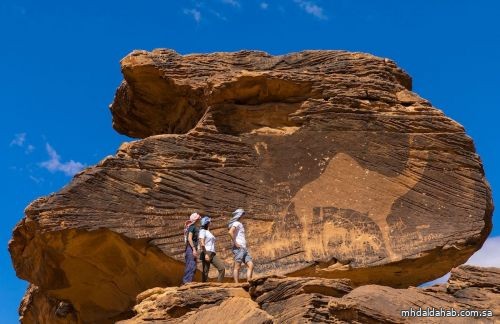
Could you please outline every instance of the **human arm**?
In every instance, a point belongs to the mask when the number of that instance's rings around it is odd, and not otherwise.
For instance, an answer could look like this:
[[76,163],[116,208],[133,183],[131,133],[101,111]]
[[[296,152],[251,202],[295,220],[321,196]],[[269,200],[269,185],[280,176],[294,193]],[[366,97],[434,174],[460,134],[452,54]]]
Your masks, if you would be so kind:
[[196,258],[198,255],[196,248],[193,241],[193,233],[190,231],[188,234],[188,242],[192,249],[193,253],[193,254]]
[[205,232],[206,231],[202,230],[199,235],[200,242],[200,246],[203,253],[204,253],[204,257],[206,261],[210,261],[210,258],[208,253],[207,252],[205,244]]
[[237,248],[241,247],[236,243],[236,228],[237,227],[233,226],[229,229],[229,234],[233,243],[233,247],[234,246]]

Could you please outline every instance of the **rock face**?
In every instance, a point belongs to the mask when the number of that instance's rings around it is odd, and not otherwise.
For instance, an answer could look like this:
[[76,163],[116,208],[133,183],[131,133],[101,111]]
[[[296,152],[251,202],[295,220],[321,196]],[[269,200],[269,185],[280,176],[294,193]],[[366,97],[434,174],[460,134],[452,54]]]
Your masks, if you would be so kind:
[[23,323],[51,323],[55,324],[78,323],[78,316],[72,305],[66,302],[58,300],[47,295],[38,287],[30,285],[23,299],[19,308],[20,320]]
[[255,261],[257,275],[278,275],[350,279],[354,285],[378,284],[405,288],[437,278],[468,259],[482,244],[491,230],[492,201],[490,191],[472,141],[462,127],[411,91],[411,78],[391,61],[366,54],[337,51],[309,51],[280,56],[250,51],[182,56],[170,50],[156,50],[152,52],[135,51],[122,60],[123,81],[111,106],[114,128],[123,134],[144,139],[123,144],[116,154],[77,175],[70,184],[57,193],[34,201],[26,210],[26,217],[16,226],[9,248],[18,277],[29,281],[51,298],[69,302],[84,322],[114,320],[126,317],[139,292],[157,286],[178,285],[182,274],[184,242],[182,225],[192,211],[211,214],[219,253],[229,270],[232,262],[226,225],[232,210],[240,206],[248,210],[244,221],[251,253]]
[[257,323],[272,323],[272,316],[261,310],[256,302],[252,301],[248,292],[243,288],[248,288],[248,285],[222,284],[204,284],[196,283],[181,287],[159,288],[154,288],[141,293],[137,298],[138,304],[133,310],[138,314],[133,318],[119,323],[148,323],[152,321],[200,323],[200,321],[214,323],[234,323],[238,322]]
[[[500,269],[464,266],[453,270],[449,283],[426,288],[397,289],[375,285],[367,285],[352,290],[349,280],[304,278],[275,277],[258,279],[240,287],[216,284],[194,284],[180,288],[157,288],[146,291],[137,297],[138,304],[134,309],[136,316],[120,323],[149,323],[153,321],[176,323],[196,323],[200,318],[212,322],[239,323],[412,323],[493,323],[500,320]],[[440,311],[478,311],[477,315],[461,318],[441,316],[417,317],[402,317],[402,311],[412,311],[427,310],[428,307]]]
[[[435,286],[423,289],[419,288],[397,289],[382,286],[370,285],[359,287],[341,299],[330,303],[331,316],[348,322],[357,321],[364,323],[398,323],[402,322],[439,323],[471,323],[472,321],[480,323],[497,323],[500,319],[500,268],[481,268],[469,266],[462,266],[453,270],[447,284]],[[467,317],[462,319],[454,317],[445,318],[441,317],[403,318],[401,311],[412,309],[417,312],[420,308],[424,310],[430,309],[450,311],[471,310],[480,311],[482,315]],[[488,317],[488,311],[493,312]]]

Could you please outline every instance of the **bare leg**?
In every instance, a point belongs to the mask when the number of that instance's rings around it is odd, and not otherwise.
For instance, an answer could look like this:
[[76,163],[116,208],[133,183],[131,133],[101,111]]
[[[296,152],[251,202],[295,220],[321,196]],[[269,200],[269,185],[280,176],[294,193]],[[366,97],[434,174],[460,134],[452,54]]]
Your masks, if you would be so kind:
[[236,283],[240,282],[238,281],[239,277],[239,272],[241,267],[241,263],[237,262],[234,262],[234,267],[233,274],[235,283]]
[[252,278],[254,265],[252,261],[250,261],[246,263],[247,267],[247,279],[249,282]]

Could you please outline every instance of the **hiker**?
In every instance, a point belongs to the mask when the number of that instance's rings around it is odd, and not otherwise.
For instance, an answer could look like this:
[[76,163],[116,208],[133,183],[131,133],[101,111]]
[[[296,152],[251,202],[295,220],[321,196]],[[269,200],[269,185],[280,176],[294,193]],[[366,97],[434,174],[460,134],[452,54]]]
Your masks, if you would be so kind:
[[240,268],[242,263],[245,263],[247,267],[247,280],[250,280],[252,276],[254,266],[250,255],[248,251],[246,241],[245,234],[245,230],[243,224],[239,221],[242,216],[245,215],[245,211],[241,208],[237,208],[232,214],[232,217],[228,224],[229,232],[233,244],[232,251],[234,255],[234,268],[233,272],[235,283],[238,283],[239,275]]
[[182,281],[182,285],[193,281],[193,279],[196,269],[197,259],[199,255],[197,249],[198,245],[198,241],[199,227],[201,217],[197,212],[190,214],[190,219],[185,223],[184,232],[185,241],[186,245],[185,252],[185,270],[184,275]]
[[215,251],[215,243],[216,239],[209,229],[211,218],[205,215],[201,220],[201,229],[199,233],[200,246],[201,248],[200,258],[202,261],[203,270],[202,275],[202,282],[206,282],[208,280],[208,276],[211,263],[217,268],[218,272],[218,276],[217,281],[222,282],[224,278],[225,274],[225,267],[223,262],[217,255]]

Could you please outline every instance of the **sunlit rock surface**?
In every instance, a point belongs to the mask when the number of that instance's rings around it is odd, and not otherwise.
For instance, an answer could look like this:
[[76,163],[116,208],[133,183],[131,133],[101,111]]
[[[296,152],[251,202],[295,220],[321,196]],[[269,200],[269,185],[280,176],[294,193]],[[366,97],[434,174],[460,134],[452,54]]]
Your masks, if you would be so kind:
[[244,218],[250,250],[256,265],[256,276],[281,275],[301,277],[349,278],[354,286],[376,284],[397,287],[416,285],[439,277],[466,261],[482,244],[491,230],[492,203],[490,190],[472,141],[461,126],[411,91],[411,78],[392,61],[366,54],[341,51],[308,51],[281,56],[249,51],[226,53],[180,55],[170,50],[156,50],[152,52],[135,51],[122,60],[123,81],[110,108],[113,115],[113,127],[121,133],[142,139],[121,145],[117,153],[75,176],[72,182],[55,194],[38,199],[27,207],[25,217],[16,227],[9,247],[17,275],[35,285],[44,296],[70,303],[82,321],[114,321],[128,316],[138,293],[152,287],[178,285],[182,276],[184,243],[183,224],[192,210],[211,215],[219,253],[229,271],[232,261],[226,225],[232,211],[239,206],[248,212]]

